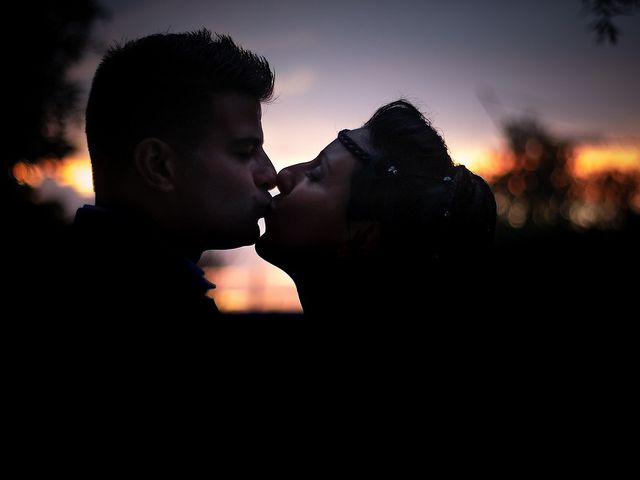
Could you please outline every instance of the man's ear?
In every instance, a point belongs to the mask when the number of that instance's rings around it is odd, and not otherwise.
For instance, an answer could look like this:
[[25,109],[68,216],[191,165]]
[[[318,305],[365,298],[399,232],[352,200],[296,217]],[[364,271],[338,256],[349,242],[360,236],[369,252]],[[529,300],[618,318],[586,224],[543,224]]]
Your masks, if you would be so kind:
[[175,186],[176,174],[176,166],[177,157],[175,152],[168,143],[156,138],[146,138],[139,142],[134,151],[134,163],[136,171],[144,183],[151,188],[163,192],[168,192],[173,190]]
[[349,229],[348,256],[359,258],[367,257],[375,253],[379,247],[381,239],[381,230],[380,223],[375,221],[351,221],[349,224]]

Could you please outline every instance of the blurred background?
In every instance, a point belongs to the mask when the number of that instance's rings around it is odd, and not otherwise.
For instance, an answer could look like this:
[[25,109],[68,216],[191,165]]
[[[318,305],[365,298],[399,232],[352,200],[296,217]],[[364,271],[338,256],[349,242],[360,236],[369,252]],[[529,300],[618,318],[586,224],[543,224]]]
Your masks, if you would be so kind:
[[[633,306],[639,270],[640,196],[640,0],[512,0],[460,1],[420,0],[325,2],[289,1],[79,0],[63,2],[25,2],[4,17],[10,26],[3,34],[9,62],[3,97],[5,128],[1,193],[5,236],[4,263],[23,255],[55,255],[57,234],[70,222],[78,206],[93,202],[90,164],[83,131],[83,112],[90,83],[101,56],[109,44],[159,32],[178,32],[203,27],[232,36],[240,45],[266,57],[276,72],[276,100],[263,107],[264,147],[277,169],[312,158],[344,128],[360,127],[381,104],[403,97],[418,105],[445,138],[453,159],[486,178],[495,190],[499,213],[493,299],[487,299],[488,311],[520,315],[541,307],[552,316],[559,308],[569,315],[608,305]],[[295,286],[286,274],[257,257],[252,246],[223,252],[206,252],[200,264],[217,287],[212,293],[221,311],[270,314],[300,312]],[[457,289],[473,289],[487,280],[483,272],[462,272]],[[42,288],[55,279],[51,272],[35,271],[34,288]]]

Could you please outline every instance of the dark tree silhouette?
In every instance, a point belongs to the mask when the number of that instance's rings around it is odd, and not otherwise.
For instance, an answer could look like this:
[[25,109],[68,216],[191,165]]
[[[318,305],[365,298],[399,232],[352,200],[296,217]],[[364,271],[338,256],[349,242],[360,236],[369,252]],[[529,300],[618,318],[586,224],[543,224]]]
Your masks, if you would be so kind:
[[18,162],[36,163],[44,158],[60,159],[74,149],[65,136],[65,124],[78,113],[80,87],[66,76],[69,68],[79,60],[90,44],[90,32],[95,22],[102,14],[102,10],[94,0],[75,0],[66,2],[21,2],[5,12],[3,25],[4,49],[3,67],[5,87],[1,90],[3,115],[6,120],[0,157],[2,166],[0,174],[0,212],[4,236],[2,260],[5,274],[14,279],[37,265],[38,261],[29,259],[41,248],[54,246],[64,226],[62,206],[56,202],[45,204],[34,203],[32,188],[18,183],[11,173]]
[[35,7],[27,1],[6,19],[20,25],[20,29],[12,34],[13,48],[8,48],[8,85],[3,90],[3,107],[11,119],[9,142],[4,144],[2,151],[3,164],[9,167],[19,161],[36,162],[43,157],[61,158],[73,149],[65,137],[65,125],[70,116],[77,112],[80,87],[66,77],[69,67],[78,61],[89,45],[91,28],[101,11],[94,0],[75,0],[68,2],[43,2]]
[[616,44],[620,35],[620,30],[613,22],[613,17],[623,15],[630,15],[636,12],[640,9],[640,0],[582,0],[585,8],[588,12],[594,18],[589,25],[590,29],[595,32],[598,44],[608,40],[611,44]]
[[555,227],[582,231],[591,228],[598,228],[608,230],[624,228],[629,221],[635,222],[637,198],[640,194],[640,173],[636,171],[606,171],[594,173],[587,178],[576,178],[570,165],[575,153],[574,142],[552,134],[533,118],[506,120],[503,127],[509,150],[508,156],[513,167],[503,176],[495,180],[493,186],[499,206],[499,217],[502,223],[520,228],[549,229]]
[[566,223],[566,218],[562,215],[569,186],[568,156],[573,148],[569,141],[556,139],[536,120],[529,118],[508,120],[503,127],[513,165],[508,173],[495,181],[494,188],[499,204],[499,211],[501,220],[512,225],[521,227],[533,224],[542,227]]
[[640,218],[637,214],[637,199],[640,194],[640,174],[636,172],[621,172],[613,170],[594,174],[587,178],[578,178],[573,174],[574,142],[552,134],[536,120],[527,118],[504,120],[503,129],[509,151],[507,155],[512,169],[492,183],[499,209],[495,266],[495,290],[501,298],[503,311],[508,318],[529,314],[543,325],[546,320],[551,328],[566,329],[564,333],[572,333],[575,320],[584,322],[588,313],[598,312],[610,314],[623,308],[632,308],[634,284],[627,274],[640,268],[640,257],[637,247],[640,241]]
[[78,111],[79,86],[67,78],[68,69],[79,59],[89,45],[91,28],[102,11],[94,0],[76,0],[68,2],[24,2],[12,9],[12,13],[5,15],[5,21],[13,26],[5,43],[5,71],[11,74],[5,76],[5,86],[2,91],[3,114],[9,121],[0,153],[2,168],[0,188],[2,193],[4,210],[9,210],[3,219],[11,226],[24,228],[34,220],[30,215],[35,215],[36,220],[56,221],[55,208],[38,208],[31,205],[32,191],[26,186],[17,184],[12,175],[12,168],[19,162],[35,163],[44,158],[60,159],[74,149],[65,136],[65,125]]

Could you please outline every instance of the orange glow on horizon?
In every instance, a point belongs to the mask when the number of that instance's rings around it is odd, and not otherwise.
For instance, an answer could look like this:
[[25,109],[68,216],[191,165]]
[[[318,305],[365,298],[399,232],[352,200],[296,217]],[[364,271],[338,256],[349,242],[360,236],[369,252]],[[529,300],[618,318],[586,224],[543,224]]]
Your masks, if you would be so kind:
[[454,163],[465,165],[468,169],[484,178],[485,180],[490,181],[509,172],[515,164],[513,156],[510,152],[503,152],[492,149],[477,149],[473,150],[464,150],[451,152]]
[[64,160],[59,173],[64,185],[70,186],[81,194],[86,196],[93,195],[93,184],[92,171],[90,161],[88,158],[80,157],[78,158],[68,158]]
[[570,164],[571,172],[575,177],[582,178],[586,178],[592,175],[610,171],[620,171],[625,172],[640,171],[640,147],[624,147],[592,146],[586,145],[577,148]]
[[45,177],[40,166],[35,165],[25,162],[18,162],[13,168],[12,173],[17,182],[22,185],[28,185],[34,188],[36,188],[40,186]]
[[[15,165],[12,172],[18,182],[35,188],[39,187],[46,178],[50,178],[62,186],[69,186],[85,197],[93,195],[92,171],[89,158],[85,156],[72,156],[59,161],[48,159],[35,164],[20,162]],[[619,147],[584,145],[576,148],[570,164],[571,173],[578,178],[586,178],[592,175],[608,171],[640,171],[640,146],[623,146]],[[490,181],[509,172],[515,164],[513,156],[510,152],[480,148],[451,152],[455,162],[461,164]],[[280,158],[279,165],[289,165],[303,160],[291,158]]]
[[[585,179],[595,174],[614,171],[627,172],[640,172],[640,146],[605,146],[583,145],[576,148],[570,163],[570,172],[577,178]],[[462,164],[489,181],[508,173],[515,167],[515,159],[510,151],[501,151],[490,149],[473,150],[454,152],[453,158],[456,163]],[[525,164],[525,168],[535,170],[536,165],[530,168]],[[532,145],[531,150],[536,146]]]
[[213,298],[222,312],[239,312],[246,311],[269,312],[298,312],[302,311],[295,286],[288,275],[278,268],[268,264],[262,264],[255,265],[227,265],[219,267],[204,267],[206,278],[216,284],[217,288],[210,291],[209,295]]
[[19,162],[13,167],[12,174],[20,184],[25,184],[37,189],[47,177],[53,180],[59,185],[71,187],[83,196],[92,196],[94,192],[93,188],[92,173],[90,161],[87,157],[67,157],[61,160],[46,159],[36,164],[32,164],[25,162]]

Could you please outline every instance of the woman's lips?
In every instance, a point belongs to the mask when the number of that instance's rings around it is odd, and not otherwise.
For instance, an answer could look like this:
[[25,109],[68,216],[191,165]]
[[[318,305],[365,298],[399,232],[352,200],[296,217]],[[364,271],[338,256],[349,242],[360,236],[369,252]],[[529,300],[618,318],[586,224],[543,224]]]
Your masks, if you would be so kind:
[[264,216],[265,222],[269,222],[273,218],[277,211],[279,202],[280,202],[281,198],[282,198],[280,193],[272,198],[270,203],[266,211]]
[[281,194],[278,194],[273,197],[272,198],[267,213],[269,213],[278,208],[278,204],[280,203],[282,196]]

